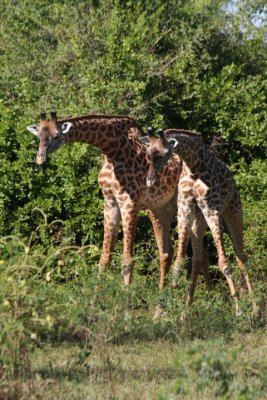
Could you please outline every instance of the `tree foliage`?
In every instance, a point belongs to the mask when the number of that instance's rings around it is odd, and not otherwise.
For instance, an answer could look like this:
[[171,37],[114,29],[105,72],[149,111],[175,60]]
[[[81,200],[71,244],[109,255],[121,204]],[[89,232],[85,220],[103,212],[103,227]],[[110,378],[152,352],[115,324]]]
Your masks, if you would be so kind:
[[26,235],[36,226],[37,218],[34,208],[39,206],[53,219],[61,219],[67,222],[68,236],[78,243],[86,241],[101,243],[102,202],[96,179],[102,158],[98,151],[85,145],[67,145],[52,156],[44,169],[34,166],[34,155],[37,148],[37,141],[24,129],[28,124],[35,123],[39,111],[56,109],[61,116],[85,113],[120,113],[132,115],[144,126],[189,128],[201,131],[208,143],[214,134],[221,134],[227,145],[226,160],[236,172],[238,182],[245,201],[263,201],[266,197],[266,84],[266,7],[263,1],[189,0],[135,0],[85,0],[78,2],[71,0],[23,0],[17,1],[3,0],[0,5],[0,150],[1,164],[0,187],[0,231],[2,235],[12,233]]

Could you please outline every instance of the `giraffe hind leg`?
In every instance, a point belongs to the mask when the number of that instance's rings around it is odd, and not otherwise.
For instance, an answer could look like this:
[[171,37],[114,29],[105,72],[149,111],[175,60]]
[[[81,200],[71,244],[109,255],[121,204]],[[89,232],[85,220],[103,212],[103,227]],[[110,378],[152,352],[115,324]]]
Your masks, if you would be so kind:
[[[158,209],[150,210],[148,212],[149,217],[152,223],[155,236],[159,252],[160,260],[160,284],[159,282],[160,298],[163,292],[165,285],[166,276],[169,271],[171,265],[173,254],[173,248],[170,236],[170,230],[172,219],[176,209],[176,203],[173,199],[163,207]],[[159,300],[154,317],[154,319],[157,319],[164,315],[164,312],[160,303],[163,302]]]
[[244,282],[252,301],[253,315],[259,315],[259,309],[255,302],[253,296],[253,292],[252,285],[250,281],[246,266],[247,258],[246,254],[244,253],[243,236],[243,220],[241,207],[235,208],[231,206],[224,211],[223,216],[226,225],[233,243],[236,260],[239,269],[241,273],[242,281]]
[[110,263],[117,238],[119,226],[120,225],[121,217],[120,211],[117,203],[114,197],[110,196],[106,196],[104,203],[104,237],[100,259],[99,264],[99,272],[103,272],[106,268],[109,263]]
[[171,264],[173,255],[173,248],[172,243],[170,237],[170,230],[172,219],[176,208],[175,203],[172,199],[170,202],[163,207],[148,212],[149,217],[152,223],[155,236],[157,244],[159,250],[160,262],[160,283],[159,285],[160,289],[163,289],[165,285],[165,278],[170,269]]
[[218,255],[218,264],[219,268],[225,277],[227,281],[230,291],[232,297],[234,302],[237,316],[240,315],[240,311],[238,301],[234,284],[230,270],[224,247],[222,231],[222,225],[220,216],[218,211],[214,210],[211,213],[211,210],[203,210],[203,213],[208,224],[211,230],[212,235],[215,242],[216,247]]

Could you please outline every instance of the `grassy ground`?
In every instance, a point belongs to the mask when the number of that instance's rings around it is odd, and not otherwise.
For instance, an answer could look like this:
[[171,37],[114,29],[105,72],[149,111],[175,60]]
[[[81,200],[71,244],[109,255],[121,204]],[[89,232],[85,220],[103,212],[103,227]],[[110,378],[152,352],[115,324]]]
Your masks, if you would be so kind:
[[31,364],[32,378],[24,381],[21,392],[25,399],[62,399],[66,400],[81,399],[131,399],[135,400],[158,399],[213,399],[217,398],[234,399],[266,399],[267,379],[267,362],[266,358],[267,342],[264,330],[259,331],[247,334],[237,334],[230,341],[223,338],[204,340],[180,341],[178,337],[154,341],[143,340],[133,341],[131,339],[123,344],[102,344],[87,357],[81,360],[81,348],[74,343],[65,342],[55,345],[47,344],[36,350],[31,357]]
[[[199,280],[194,303],[184,321],[179,320],[184,307],[189,283],[185,275],[181,277],[179,288],[172,291],[169,282],[161,296],[158,291],[158,260],[153,258],[148,271],[144,270],[146,254],[140,252],[137,258],[133,282],[129,291],[123,288],[119,265],[119,259],[115,257],[114,265],[99,278],[97,272],[97,256],[91,250],[62,245],[48,247],[46,251],[39,248],[38,244],[30,249],[24,242],[14,238],[2,239],[0,267],[0,400],[97,399],[158,400],[181,399],[233,399],[244,400],[267,399],[266,316],[264,309],[266,302],[266,292],[262,259],[257,267],[257,274],[251,268],[259,258],[252,260],[248,267],[253,278],[255,298],[262,312],[260,318],[251,317],[251,301],[247,296],[240,298],[241,316],[235,318],[227,284],[215,267],[211,267],[214,285],[213,290],[208,291],[203,279]],[[159,300],[167,314],[156,322],[152,319]],[[239,280],[238,273],[234,272],[235,282]]]

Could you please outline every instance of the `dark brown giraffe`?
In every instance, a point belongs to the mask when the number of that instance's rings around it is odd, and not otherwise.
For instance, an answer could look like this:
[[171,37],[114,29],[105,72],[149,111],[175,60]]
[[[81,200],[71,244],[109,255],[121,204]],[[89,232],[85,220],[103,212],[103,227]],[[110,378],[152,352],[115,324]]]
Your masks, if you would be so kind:
[[[191,232],[190,236],[193,253],[192,256],[192,260],[191,281],[188,294],[187,306],[190,306],[193,300],[194,293],[198,275],[203,271],[208,288],[211,289],[211,280],[208,267],[209,267],[209,260],[207,252],[203,245],[203,241],[204,235],[207,229],[207,224],[203,215],[198,209],[197,211],[194,220],[191,225]],[[151,133],[151,129],[148,136],[141,137],[140,141],[148,146],[147,149],[147,160],[149,164],[149,168],[147,176],[147,186],[153,186],[158,174],[172,153],[171,147],[166,142],[166,147],[163,139]],[[177,280],[173,280],[172,285],[173,288],[177,287]],[[179,180],[178,191],[180,186],[180,182]],[[185,314],[183,313],[182,320]]]
[[[190,234],[191,227],[195,225],[201,211],[212,233],[218,253],[218,264],[227,281],[232,296],[234,300],[237,314],[239,314],[239,308],[236,293],[224,247],[221,218],[224,220],[233,242],[237,263],[245,281],[250,295],[251,295],[254,313],[258,314],[258,308],[253,299],[252,288],[245,265],[247,258],[244,252],[243,243],[243,221],[241,199],[233,175],[229,168],[207,148],[200,133],[183,130],[168,129],[160,133],[160,138],[150,141],[147,151],[153,161],[150,167],[150,171],[152,175],[163,166],[168,159],[167,154],[176,153],[183,161],[182,171],[179,182],[178,199],[178,230],[179,240],[177,256],[173,266],[174,286],[185,259],[185,254]],[[193,300],[194,289],[197,279],[198,268],[193,268],[193,282],[189,296],[189,305]],[[201,243],[207,226],[201,222],[201,226],[196,235],[197,243]],[[196,248],[193,258],[200,258]]]
[[103,271],[110,261],[116,240],[120,222],[122,222],[123,234],[123,250],[122,269],[125,285],[129,284],[132,278],[133,260],[133,244],[138,212],[142,209],[147,209],[155,234],[160,256],[160,290],[164,287],[165,276],[170,267],[173,254],[170,238],[170,225],[177,206],[177,186],[181,170],[181,161],[175,154],[170,158],[155,181],[155,185],[148,187],[146,181],[149,164],[146,157],[146,146],[140,143],[139,139],[141,131],[134,119],[126,116],[88,115],[59,120],[54,111],[48,120],[44,112],[40,114],[40,125],[31,125],[26,128],[40,139],[36,160],[37,164],[43,164],[50,153],[56,150],[65,143],[74,142],[80,142],[90,144],[99,148],[104,155],[104,163],[99,175],[98,180],[104,196],[104,240],[98,270]]

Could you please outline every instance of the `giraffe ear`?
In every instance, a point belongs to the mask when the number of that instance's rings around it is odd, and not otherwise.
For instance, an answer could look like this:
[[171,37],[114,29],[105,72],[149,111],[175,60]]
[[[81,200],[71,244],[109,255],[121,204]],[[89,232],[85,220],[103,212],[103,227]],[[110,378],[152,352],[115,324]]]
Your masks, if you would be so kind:
[[144,144],[149,145],[150,143],[150,138],[148,136],[144,136],[140,138],[139,137],[139,141]]
[[173,149],[175,149],[178,145],[179,144],[178,140],[177,140],[173,138],[169,139],[167,139],[167,140]]
[[69,131],[73,125],[71,122],[64,122],[62,126],[61,127],[61,132],[64,134],[68,133]]
[[39,136],[39,126],[35,125],[28,125],[26,129],[36,136]]

